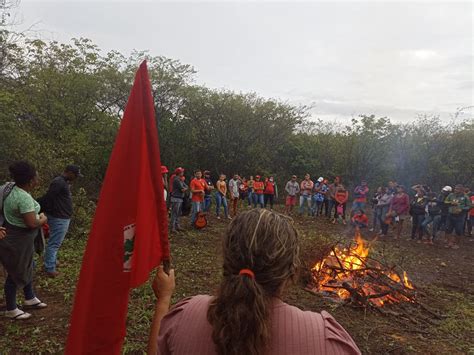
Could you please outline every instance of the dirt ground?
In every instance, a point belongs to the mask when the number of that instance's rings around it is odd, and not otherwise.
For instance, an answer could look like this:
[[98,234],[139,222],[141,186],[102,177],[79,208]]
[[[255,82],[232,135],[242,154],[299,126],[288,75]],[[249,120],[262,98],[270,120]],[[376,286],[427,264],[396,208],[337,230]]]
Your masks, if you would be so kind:
[[[349,332],[364,354],[474,354],[474,241],[466,237],[462,239],[461,248],[457,250],[446,249],[440,237],[433,247],[406,240],[396,240],[389,237],[374,242],[371,255],[402,267],[407,272],[417,291],[417,299],[426,306],[429,312],[415,305],[400,304],[384,307],[383,314],[373,309],[355,308],[320,295],[312,294],[305,290],[307,269],[318,260],[329,245],[340,239],[350,241],[354,232],[349,227],[331,224],[325,217],[294,217],[301,234],[303,260],[306,266],[298,283],[290,287],[284,297],[285,301],[302,309],[319,312],[325,310],[332,314]],[[51,280],[39,271],[36,277],[35,286],[38,296],[50,306],[46,309],[32,312],[34,316],[27,321],[13,321],[0,317],[0,353],[62,353],[67,335],[69,318],[85,242],[69,236],[60,252],[60,277]],[[220,240],[229,221],[210,218],[209,226],[201,231],[189,230],[171,237],[173,263],[176,270],[177,286],[173,301],[195,294],[213,293],[219,283],[221,272]],[[154,297],[148,284],[131,291],[126,338],[123,349],[124,353],[142,353],[145,349],[151,319]],[[374,238],[373,233],[365,232],[364,237],[369,240]],[[0,310],[4,310],[3,293],[0,297]],[[4,282],[0,272],[0,283]]]

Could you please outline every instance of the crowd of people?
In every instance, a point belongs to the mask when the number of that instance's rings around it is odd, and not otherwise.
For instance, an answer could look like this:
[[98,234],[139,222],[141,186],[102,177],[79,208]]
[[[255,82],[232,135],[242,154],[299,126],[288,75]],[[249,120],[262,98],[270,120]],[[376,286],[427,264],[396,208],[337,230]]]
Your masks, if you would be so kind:
[[[371,195],[367,181],[363,180],[352,190],[347,189],[338,175],[331,181],[321,176],[313,180],[307,173],[300,182],[295,174],[286,182],[284,190],[285,198],[285,213],[290,215],[294,213],[294,208],[298,204],[298,214],[314,217],[326,217],[333,223],[349,224],[358,228],[367,228],[383,237],[387,237],[391,226],[393,230],[393,236],[396,240],[401,237],[404,225],[411,221],[411,240],[432,244],[440,232],[445,232],[448,241],[447,247],[459,248],[459,237],[465,234],[472,237],[472,221],[474,217],[474,196],[469,189],[459,184],[454,187],[445,186],[438,194],[427,185],[413,185],[409,191],[403,186],[392,180],[385,186],[378,187]],[[191,199],[191,223],[195,223],[197,214],[201,212],[210,212],[214,195],[216,216],[220,220],[222,207],[225,218],[231,219],[237,215],[240,206],[267,208],[272,210],[278,198],[278,187],[273,176],[263,177],[258,175],[247,178],[235,174],[228,182],[225,174],[220,174],[216,183],[212,181],[210,171],[196,171],[188,186],[185,181],[183,168],[177,168],[166,185],[170,190],[171,226],[172,233],[181,230],[179,219],[186,199]],[[232,211],[229,211],[228,199],[231,203]],[[368,214],[373,215],[370,222]]]
[[[401,238],[403,227],[411,221],[411,239],[432,244],[440,232],[444,232],[447,238],[446,247],[459,248],[459,239],[465,234],[472,236],[472,221],[474,217],[474,198],[470,190],[462,185],[444,186],[438,194],[426,185],[413,185],[409,190],[393,181],[379,188],[371,195],[367,182],[363,180],[353,189],[346,188],[339,177],[330,180],[322,177],[313,180],[307,173],[300,182],[295,174],[286,183],[284,188],[285,214],[290,215],[295,213],[312,218],[327,218],[333,223],[349,224],[356,228],[365,229],[387,237],[391,227],[395,238]],[[37,235],[50,234],[47,243],[44,247],[43,270],[48,277],[56,277],[58,264],[57,255],[62,242],[66,236],[73,211],[70,187],[72,182],[81,175],[79,167],[74,165],[67,166],[62,174],[52,180],[46,194],[37,201],[30,195],[38,184],[38,174],[34,166],[23,160],[12,164],[9,168],[13,181],[0,186],[0,261],[7,272],[4,288],[7,309],[5,315],[13,319],[28,319],[31,315],[24,309],[41,309],[48,306],[36,296],[33,288],[34,254],[38,247],[33,241],[44,240]],[[258,175],[247,178],[234,174],[230,180],[221,173],[214,182],[209,171],[195,171],[191,180],[187,183],[183,168],[177,168],[168,180],[168,169],[163,166],[162,171],[165,190],[165,197],[170,209],[170,228],[173,233],[181,230],[180,219],[188,204],[193,226],[200,213],[210,213],[214,199],[216,218],[238,219],[234,227],[244,230],[256,219],[274,220],[287,227],[287,220],[271,211],[278,199],[278,187],[273,176],[263,177]],[[16,292],[19,287],[24,292],[24,303],[21,309],[17,306]],[[254,270],[250,274],[252,284],[260,278]],[[220,321],[217,311],[212,311],[217,325]],[[245,205],[252,210],[239,214]],[[262,238],[266,238],[267,233],[275,233],[270,230],[262,232]],[[369,209],[372,215],[371,223],[366,213]],[[298,203],[298,211],[293,210]],[[246,214],[253,211],[257,214]]]

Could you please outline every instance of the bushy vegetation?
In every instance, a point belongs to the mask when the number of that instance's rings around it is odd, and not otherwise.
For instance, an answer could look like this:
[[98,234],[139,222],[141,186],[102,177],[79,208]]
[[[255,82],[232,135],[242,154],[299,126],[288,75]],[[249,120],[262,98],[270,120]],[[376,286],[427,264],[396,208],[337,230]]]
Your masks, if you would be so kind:
[[364,178],[374,185],[393,179],[405,184],[426,183],[438,188],[445,184],[463,183],[473,185],[474,118],[461,110],[453,114],[452,122],[442,122],[435,116],[417,118],[411,123],[401,124],[392,122],[389,118],[362,115],[346,125],[320,121],[310,116],[308,108],[261,97],[254,93],[237,93],[230,91],[214,90],[194,84],[195,68],[175,60],[142,52],[135,52],[128,56],[114,51],[105,54],[88,39],[74,39],[69,43],[47,42],[12,33],[4,29],[0,36],[0,177],[3,182],[7,177],[7,165],[14,159],[26,159],[36,164],[45,182],[61,171],[66,164],[73,162],[81,166],[86,176],[81,184],[91,199],[97,196],[137,67],[141,60],[147,59],[152,84],[163,163],[169,167],[184,166],[188,174],[195,168],[210,169],[216,176],[219,172],[243,174],[274,174],[281,185],[292,174],[302,175],[307,172],[328,177],[340,175],[349,186]]

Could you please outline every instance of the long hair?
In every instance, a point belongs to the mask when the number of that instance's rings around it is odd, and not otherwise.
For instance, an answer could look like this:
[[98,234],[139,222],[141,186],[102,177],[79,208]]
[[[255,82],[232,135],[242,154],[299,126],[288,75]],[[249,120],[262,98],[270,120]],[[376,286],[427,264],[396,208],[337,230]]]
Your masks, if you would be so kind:
[[[295,278],[299,264],[299,249],[298,234],[293,225],[291,218],[263,209],[254,209],[237,216],[230,225],[223,239],[223,278],[216,298],[211,302],[207,316],[213,329],[212,338],[219,354],[263,354],[267,349],[271,329],[270,322],[271,299],[280,295],[287,281]],[[238,275],[241,269],[249,269],[255,274],[254,278],[246,274]]]

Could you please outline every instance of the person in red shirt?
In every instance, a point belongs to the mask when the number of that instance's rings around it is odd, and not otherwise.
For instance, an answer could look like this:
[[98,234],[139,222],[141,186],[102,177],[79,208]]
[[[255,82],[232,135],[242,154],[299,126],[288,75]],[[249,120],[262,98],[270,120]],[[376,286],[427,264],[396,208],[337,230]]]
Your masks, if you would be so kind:
[[351,225],[357,228],[367,228],[368,224],[368,218],[366,214],[365,214],[363,210],[359,209],[360,210],[355,211],[353,216],[351,220]]
[[265,187],[263,181],[261,181],[261,176],[257,175],[254,182],[253,186],[253,190],[254,198],[253,197],[254,208],[256,208],[258,203],[262,209],[263,207],[264,209],[264,197],[263,195]]
[[410,217],[409,213],[410,207],[410,203],[408,194],[406,193],[403,185],[398,185],[396,188],[396,193],[392,198],[389,210],[387,214],[393,217],[396,224],[395,235],[394,239],[400,239],[404,221]]
[[266,207],[269,202],[270,206],[270,210],[273,210],[274,198],[277,198],[277,189],[276,185],[272,176],[271,176],[267,179],[265,183],[264,196],[264,206],[266,209]]
[[197,217],[197,214],[203,210],[203,206],[205,190],[208,188],[206,181],[202,177],[202,173],[200,169],[195,172],[195,178],[191,180],[190,188],[192,195],[191,225],[193,225],[193,227]]

